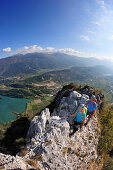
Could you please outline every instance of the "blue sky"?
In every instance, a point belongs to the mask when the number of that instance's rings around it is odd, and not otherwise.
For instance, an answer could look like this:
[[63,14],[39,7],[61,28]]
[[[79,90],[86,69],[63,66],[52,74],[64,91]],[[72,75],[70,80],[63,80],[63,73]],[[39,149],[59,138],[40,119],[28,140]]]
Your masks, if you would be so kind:
[[113,0],[0,0],[0,58],[16,54],[16,53],[39,52],[57,52],[64,52],[84,57],[94,57],[102,59],[106,59],[105,58],[113,60]]

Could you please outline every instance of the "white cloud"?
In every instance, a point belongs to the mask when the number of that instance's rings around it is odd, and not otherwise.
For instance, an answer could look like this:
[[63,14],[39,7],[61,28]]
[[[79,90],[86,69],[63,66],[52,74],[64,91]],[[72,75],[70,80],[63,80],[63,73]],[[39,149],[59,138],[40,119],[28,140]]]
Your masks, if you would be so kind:
[[42,48],[42,47],[35,45],[31,46],[25,46],[16,50],[13,52],[12,51],[12,55],[20,53],[19,54],[33,53],[36,52],[42,52],[43,53],[48,52],[46,53],[50,52],[49,53],[57,52],[64,53],[77,56],[82,57],[87,57],[85,58],[90,57],[94,57],[94,55],[91,55],[77,50],[70,48],[54,49],[56,48],[50,47]]
[[43,48],[40,46],[38,46],[37,49],[39,51],[43,51]]
[[70,48],[67,48],[63,49],[59,49],[58,52],[67,53],[74,53],[75,51],[75,50]]
[[106,59],[106,57],[100,56],[92,53],[88,53],[76,50],[70,48],[66,48],[64,49],[59,49],[55,51],[58,52],[59,52],[68,54],[80,57],[89,58],[93,58],[102,59],[100,60],[105,59]]
[[87,36],[82,35],[81,38],[87,41],[90,41],[89,37]]
[[11,52],[13,50],[9,47],[7,48],[2,49],[3,52]]
[[[40,46],[34,45],[32,46],[25,46],[16,50],[11,53],[10,54],[14,55],[19,53],[20,54],[35,53],[33,52],[48,53],[48,52],[51,53],[58,52],[67,54],[80,57],[89,58],[94,57],[92,58],[103,59],[107,59],[107,57],[97,55],[92,53],[88,53],[80,51],[70,48],[68,48],[56,49],[52,47],[48,47],[44,48]],[[113,40],[113,35],[112,38]]]
[[71,48],[58,49],[52,48],[54,47],[49,47],[43,48],[39,46],[35,45],[31,46],[25,46],[16,50],[13,52],[12,51],[12,55],[20,53],[21,54],[31,53],[38,52],[44,52],[42,53],[47,52],[47,53],[50,52],[48,53],[57,52],[66,53],[75,55],[79,55],[80,53],[80,52]]
[[101,26],[101,23],[96,21],[92,23],[99,26]]
[[88,53],[76,50],[69,48],[64,48],[66,49],[61,49],[57,50],[57,52],[66,53],[67,55],[67,53],[75,56],[87,58],[96,58],[101,60],[106,59],[108,58],[106,57],[97,55],[92,53]]
[[42,47],[35,45],[31,46],[25,46],[21,48],[20,48],[13,52],[13,54],[22,53],[22,54],[36,52],[40,52],[44,50]]
[[55,51],[58,52],[59,52],[68,54],[80,57],[89,58],[96,58],[101,60],[106,59],[108,59],[108,57],[97,55],[92,53],[88,53],[76,50],[69,48],[65,48],[63,49],[59,49]]
[[24,49],[27,50],[30,48],[28,46],[24,46]]
[[37,46],[38,45],[34,45],[32,46],[28,49],[35,50],[36,50]]
[[54,52],[55,48],[51,47],[47,47],[46,46],[45,51],[50,52]]

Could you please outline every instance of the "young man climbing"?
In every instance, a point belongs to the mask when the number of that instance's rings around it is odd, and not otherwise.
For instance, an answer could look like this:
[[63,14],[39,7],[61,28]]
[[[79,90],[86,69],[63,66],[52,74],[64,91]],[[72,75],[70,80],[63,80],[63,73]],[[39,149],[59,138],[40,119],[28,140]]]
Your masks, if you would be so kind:
[[95,97],[96,96],[92,95],[90,100],[88,102],[86,106],[88,110],[87,114],[88,112],[88,119],[86,123],[85,124],[86,127],[89,121],[94,115],[96,111],[97,105],[95,101]]
[[80,126],[80,130],[82,128],[85,122],[86,115],[87,109],[88,108],[85,108],[84,104],[80,104],[80,106],[79,107],[73,115],[71,115],[71,117],[75,117],[74,122],[73,131],[70,135],[70,136],[74,134],[78,129],[78,126]]

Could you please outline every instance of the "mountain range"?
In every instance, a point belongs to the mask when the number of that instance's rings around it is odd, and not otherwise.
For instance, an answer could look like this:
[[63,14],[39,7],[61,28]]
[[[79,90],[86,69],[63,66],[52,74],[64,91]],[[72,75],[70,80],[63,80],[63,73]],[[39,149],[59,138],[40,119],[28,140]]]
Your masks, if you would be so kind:
[[29,53],[27,54],[19,54],[5,58],[0,59],[0,76],[5,76],[5,77],[22,75],[27,74],[33,74],[37,72],[38,70],[43,69],[51,69],[60,68],[64,68],[72,66],[79,66],[84,67],[100,65],[107,66],[105,65],[109,65],[110,68],[112,65],[112,63],[107,60],[101,60],[94,58],[86,58],[69,55],[62,53]]

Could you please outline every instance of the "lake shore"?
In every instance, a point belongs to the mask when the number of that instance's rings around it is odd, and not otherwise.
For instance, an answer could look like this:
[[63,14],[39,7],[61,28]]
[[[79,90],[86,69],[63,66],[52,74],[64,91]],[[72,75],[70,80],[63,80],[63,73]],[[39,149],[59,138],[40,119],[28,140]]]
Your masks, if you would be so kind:
[[24,112],[26,109],[27,103],[33,99],[27,99],[15,98],[11,98],[6,96],[2,96],[0,95],[1,100],[0,101],[0,123],[7,123],[11,121],[16,119],[16,115],[11,113],[13,112],[20,113],[20,114]]

